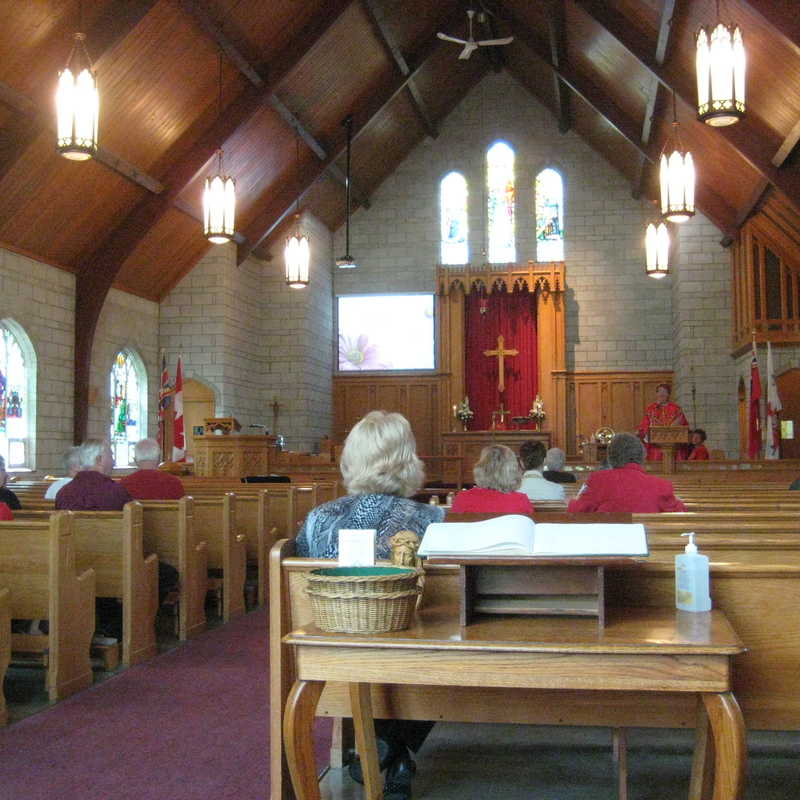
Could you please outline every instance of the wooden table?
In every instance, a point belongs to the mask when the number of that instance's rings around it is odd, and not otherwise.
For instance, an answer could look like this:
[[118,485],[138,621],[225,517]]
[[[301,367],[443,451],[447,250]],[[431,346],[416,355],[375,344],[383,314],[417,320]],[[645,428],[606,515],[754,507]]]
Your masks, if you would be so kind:
[[[316,800],[320,797],[314,760],[312,729],[316,706],[327,680],[349,683],[356,742],[362,760],[366,800],[381,800],[382,789],[376,753],[370,691],[370,684],[407,684],[500,687],[563,690],[605,690],[697,693],[700,701],[699,733],[692,774],[693,793],[699,796],[711,777],[708,756],[714,744],[713,800],[738,800],[742,795],[746,761],[745,727],[739,706],[731,691],[731,658],[745,650],[722,612],[693,613],[664,609],[610,609],[606,627],[599,631],[596,621],[576,619],[485,617],[462,629],[454,606],[425,609],[406,631],[373,635],[331,634],[310,626],[293,631],[283,639],[296,649],[297,678],[289,694],[284,715],[284,743],[297,800]],[[707,743],[702,733],[707,732],[709,722],[713,741]]]

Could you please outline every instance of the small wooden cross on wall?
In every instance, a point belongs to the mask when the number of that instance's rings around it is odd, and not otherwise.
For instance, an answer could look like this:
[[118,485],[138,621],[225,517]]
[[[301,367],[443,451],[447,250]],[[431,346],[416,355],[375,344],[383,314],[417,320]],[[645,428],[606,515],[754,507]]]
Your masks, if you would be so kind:
[[505,389],[505,368],[504,361],[506,356],[514,356],[520,352],[516,349],[504,349],[504,335],[499,335],[497,339],[497,348],[493,350],[487,350],[483,352],[485,356],[498,358],[498,390],[502,393]]

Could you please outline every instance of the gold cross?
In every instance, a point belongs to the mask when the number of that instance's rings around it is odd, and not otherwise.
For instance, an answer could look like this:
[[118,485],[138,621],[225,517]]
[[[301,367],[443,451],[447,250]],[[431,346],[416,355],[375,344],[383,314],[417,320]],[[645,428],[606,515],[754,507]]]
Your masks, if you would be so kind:
[[498,358],[498,369],[499,373],[498,384],[498,388],[499,392],[503,392],[505,388],[504,371],[504,362],[505,356],[517,355],[519,351],[516,349],[510,349],[506,350],[504,347],[504,339],[503,335],[499,335],[497,339],[497,349],[484,351],[485,356]]

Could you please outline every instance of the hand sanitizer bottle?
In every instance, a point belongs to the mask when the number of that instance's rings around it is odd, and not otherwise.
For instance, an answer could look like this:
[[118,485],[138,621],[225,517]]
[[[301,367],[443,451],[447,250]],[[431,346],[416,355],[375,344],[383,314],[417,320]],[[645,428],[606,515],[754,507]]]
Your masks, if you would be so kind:
[[707,556],[698,553],[698,549],[694,541],[695,532],[681,534],[690,539],[685,548],[685,553],[675,556],[675,573],[676,607],[682,611],[702,612],[711,610],[711,602],[709,592],[709,560]]

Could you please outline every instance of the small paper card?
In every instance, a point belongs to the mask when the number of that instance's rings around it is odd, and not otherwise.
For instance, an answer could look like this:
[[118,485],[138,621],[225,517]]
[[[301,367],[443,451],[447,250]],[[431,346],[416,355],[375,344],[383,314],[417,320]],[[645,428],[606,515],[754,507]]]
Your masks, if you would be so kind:
[[339,566],[375,566],[376,534],[376,529],[340,529],[339,533],[338,562]]

